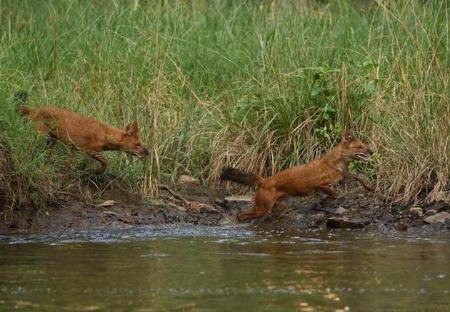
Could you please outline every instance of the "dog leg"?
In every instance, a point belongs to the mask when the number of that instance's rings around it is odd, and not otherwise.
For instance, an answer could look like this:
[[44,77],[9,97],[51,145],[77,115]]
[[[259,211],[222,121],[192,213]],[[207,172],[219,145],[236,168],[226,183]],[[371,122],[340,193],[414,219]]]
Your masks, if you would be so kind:
[[98,175],[104,173],[107,168],[108,164],[107,160],[99,153],[94,152],[90,152],[88,153],[87,153],[90,157],[100,162],[100,166],[94,173]]
[[332,189],[328,186],[319,186],[318,189],[319,190],[324,193],[329,197],[332,199],[336,199],[337,197],[337,193]]
[[240,214],[237,218],[241,222],[253,219],[262,217],[270,213],[273,206],[275,202],[282,194],[278,194],[278,192],[274,189],[267,189],[262,187],[257,190],[255,197],[255,205],[252,211]]
[[238,221],[240,222],[244,222],[248,220],[255,219],[262,217],[268,214],[268,212],[264,210],[254,210],[254,211],[243,213],[237,216]]
[[355,175],[347,173],[345,176],[345,179],[349,181],[355,180],[359,182],[365,189],[371,192],[373,192],[375,189],[371,183],[369,182],[367,178],[360,174]]

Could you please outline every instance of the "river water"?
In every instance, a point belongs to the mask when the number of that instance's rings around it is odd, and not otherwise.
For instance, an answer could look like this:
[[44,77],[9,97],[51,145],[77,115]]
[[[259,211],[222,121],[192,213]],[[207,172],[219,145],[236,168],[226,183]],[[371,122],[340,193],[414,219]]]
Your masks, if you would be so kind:
[[47,235],[0,236],[0,311],[18,310],[29,311],[450,311],[450,233],[428,234],[371,233],[363,231],[311,232],[287,232],[239,226],[217,227],[173,226],[101,231],[76,232]]

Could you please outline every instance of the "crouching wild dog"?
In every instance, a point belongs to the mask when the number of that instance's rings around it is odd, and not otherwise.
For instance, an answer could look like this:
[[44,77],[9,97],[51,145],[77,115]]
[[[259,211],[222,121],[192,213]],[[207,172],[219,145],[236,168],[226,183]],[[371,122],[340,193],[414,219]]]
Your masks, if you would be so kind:
[[346,178],[350,178],[358,180],[366,189],[372,190],[371,186],[361,176],[353,176],[347,173],[347,166],[349,161],[356,160],[368,160],[372,152],[366,145],[359,140],[353,137],[349,132],[345,131],[342,136],[340,143],[319,159],[310,162],[306,164],[286,169],[273,176],[267,178],[263,178],[254,174],[245,173],[233,168],[224,168],[219,179],[224,180],[233,181],[241,184],[257,186],[254,205],[252,211],[240,214],[238,220],[243,221],[264,216],[270,212],[276,200],[281,197],[289,195],[296,196],[304,196],[315,191],[320,191],[324,193],[329,197],[335,199],[337,195],[331,186]]
[[101,154],[102,151],[108,151],[119,150],[141,158],[148,154],[148,150],[142,144],[139,137],[137,121],[132,122],[122,130],[105,124],[92,118],[82,116],[74,112],[65,109],[52,106],[33,108],[24,105],[28,97],[27,91],[18,91],[15,95],[16,108],[20,115],[31,121],[33,128],[43,134],[47,135],[47,148],[52,145],[58,140],[75,148],[85,153],[100,163],[100,167],[94,173],[99,174],[104,172],[108,166],[108,162]]

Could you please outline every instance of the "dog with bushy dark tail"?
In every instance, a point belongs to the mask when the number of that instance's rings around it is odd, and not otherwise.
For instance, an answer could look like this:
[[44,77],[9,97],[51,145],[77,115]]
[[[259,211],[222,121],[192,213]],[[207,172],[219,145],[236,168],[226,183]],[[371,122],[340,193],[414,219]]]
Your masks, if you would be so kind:
[[359,176],[350,175],[347,170],[348,162],[355,160],[361,160],[365,161],[369,160],[373,152],[365,144],[355,137],[348,131],[344,131],[341,137],[341,142],[319,159],[311,161],[305,164],[284,170],[268,178],[264,178],[255,174],[246,173],[234,168],[224,168],[219,179],[226,181],[231,181],[246,185],[255,185],[257,188],[255,196],[253,209],[249,212],[242,213],[238,217],[238,221],[244,221],[264,216],[270,213],[275,202],[280,198],[288,195],[295,196],[305,196],[315,191],[319,191],[325,194],[334,200],[338,194],[330,187],[344,179],[357,179],[367,190],[374,190],[366,180]]

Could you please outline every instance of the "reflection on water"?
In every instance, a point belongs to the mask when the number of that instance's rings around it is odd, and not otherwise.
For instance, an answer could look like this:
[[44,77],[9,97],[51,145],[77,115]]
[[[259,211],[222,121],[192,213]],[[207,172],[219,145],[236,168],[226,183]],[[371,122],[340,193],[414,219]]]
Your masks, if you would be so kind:
[[64,233],[56,235],[0,236],[0,310],[94,311],[98,310],[175,311],[348,311],[424,310],[448,311],[450,300],[450,236],[445,233],[435,236],[418,237],[408,236],[394,238],[386,235],[355,231],[331,232],[287,233],[259,230],[243,227],[163,227],[125,230]]

